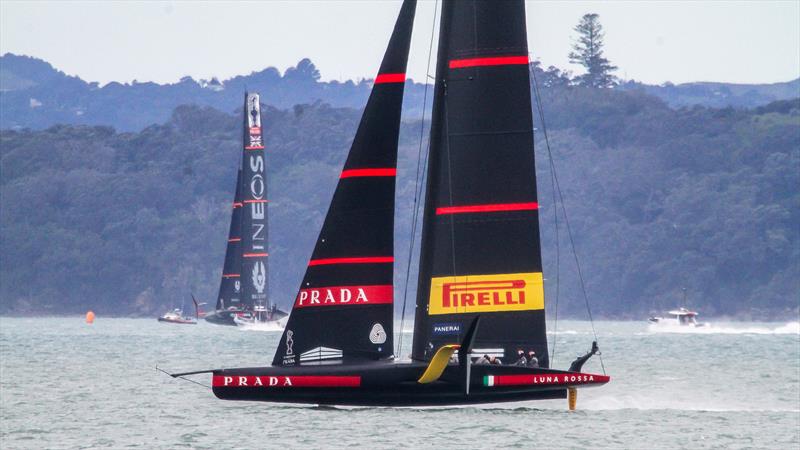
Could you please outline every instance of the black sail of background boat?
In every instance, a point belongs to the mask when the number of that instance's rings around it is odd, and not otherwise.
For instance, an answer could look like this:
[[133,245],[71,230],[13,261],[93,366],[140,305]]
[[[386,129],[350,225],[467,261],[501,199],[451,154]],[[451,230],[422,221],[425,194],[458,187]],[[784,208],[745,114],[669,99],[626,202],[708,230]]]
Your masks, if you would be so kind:
[[573,407],[577,388],[607,384],[609,376],[581,372],[583,364],[597,351],[596,345],[566,370],[550,369],[545,329],[544,298],[534,163],[528,50],[523,0],[501,2],[443,0],[420,256],[416,316],[411,361],[395,361],[393,347],[393,226],[395,182],[400,115],[415,1],[405,0],[292,310],[271,367],[223,369],[172,374],[177,377],[211,372],[213,392],[220,399],[347,405],[443,405],[567,398]]
[[268,209],[266,170],[259,94],[248,92],[245,96],[242,161],[238,173],[222,276],[215,311],[205,316],[206,321],[222,325],[243,325],[278,321],[288,315],[270,303],[268,292]]

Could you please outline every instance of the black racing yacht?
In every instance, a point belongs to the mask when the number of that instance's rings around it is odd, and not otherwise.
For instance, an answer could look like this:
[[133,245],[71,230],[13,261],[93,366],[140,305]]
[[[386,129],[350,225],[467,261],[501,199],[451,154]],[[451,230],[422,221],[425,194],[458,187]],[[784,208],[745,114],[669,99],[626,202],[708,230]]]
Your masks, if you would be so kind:
[[266,164],[261,123],[260,99],[257,93],[246,93],[245,97],[242,164],[238,172],[224,264],[215,311],[206,315],[205,320],[214,324],[235,326],[271,322],[276,322],[288,315],[268,300],[268,240]]
[[271,366],[221,369],[172,374],[176,377],[211,372],[213,392],[219,399],[335,405],[411,406],[469,404],[562,398],[570,397],[571,408],[578,388],[609,383],[608,375],[582,372],[582,366],[597,350],[596,345],[564,371],[550,367],[545,326],[545,306],[533,146],[533,128],[524,0],[444,0],[442,4],[423,218],[411,360],[398,360],[394,350],[393,299],[395,181],[401,109],[415,0],[404,1],[320,233]]

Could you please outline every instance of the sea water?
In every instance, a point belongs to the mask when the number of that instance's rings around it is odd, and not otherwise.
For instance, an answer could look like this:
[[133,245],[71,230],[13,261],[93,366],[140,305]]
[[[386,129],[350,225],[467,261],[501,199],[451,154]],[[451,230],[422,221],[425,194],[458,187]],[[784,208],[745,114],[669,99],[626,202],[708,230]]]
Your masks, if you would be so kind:
[[[451,408],[339,408],[222,401],[212,396],[209,374],[192,377],[198,384],[171,378],[156,370],[156,366],[171,371],[269,365],[281,331],[244,330],[207,324],[183,325],[159,323],[154,319],[118,319],[98,317],[92,326],[77,318],[0,318],[0,446],[4,449],[29,448],[300,448],[483,448],[506,447],[535,448],[800,448],[800,326],[796,322],[771,324],[713,323],[710,329],[655,330],[644,323],[595,321],[603,362],[595,356],[583,370],[601,374],[604,369],[613,379],[607,386],[579,390],[577,411],[568,411],[566,399]],[[560,321],[557,334],[549,334],[550,344],[555,343],[554,368],[566,368],[576,355],[588,350],[594,337],[589,322]],[[403,354],[408,354],[412,336],[405,332]]]

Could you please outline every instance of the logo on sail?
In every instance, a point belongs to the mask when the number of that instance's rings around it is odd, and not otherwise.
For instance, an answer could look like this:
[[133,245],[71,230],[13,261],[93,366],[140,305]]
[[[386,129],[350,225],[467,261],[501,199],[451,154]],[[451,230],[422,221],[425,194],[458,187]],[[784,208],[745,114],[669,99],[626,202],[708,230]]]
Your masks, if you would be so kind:
[[502,312],[532,310],[540,310],[544,308],[543,280],[541,271],[534,273],[497,274],[489,275],[467,275],[452,277],[436,277],[431,280],[429,311],[429,315],[474,313],[481,312]]
[[239,280],[235,280],[234,283],[234,289],[237,294],[240,290],[241,285]]
[[287,329],[286,334],[285,344],[286,348],[285,353],[283,359],[283,365],[292,365],[296,363],[296,359],[293,350],[293,336],[294,332]]
[[298,293],[294,307],[296,308],[326,306],[364,305],[369,304],[390,304],[393,300],[393,292],[392,285],[372,285],[370,286],[337,286],[303,289]]
[[249,141],[246,148],[252,150],[259,149],[263,149],[263,145],[261,133],[260,102],[259,94],[248,94],[247,99],[247,119],[249,131]]
[[432,327],[432,334],[437,336],[450,335],[456,335],[460,334],[462,330],[460,323],[434,323]]
[[266,270],[263,261],[258,261],[253,265],[252,276],[253,285],[259,294],[263,294],[266,284]]
[[386,343],[387,335],[384,329],[380,323],[375,323],[372,328],[369,335],[371,342],[376,345]]

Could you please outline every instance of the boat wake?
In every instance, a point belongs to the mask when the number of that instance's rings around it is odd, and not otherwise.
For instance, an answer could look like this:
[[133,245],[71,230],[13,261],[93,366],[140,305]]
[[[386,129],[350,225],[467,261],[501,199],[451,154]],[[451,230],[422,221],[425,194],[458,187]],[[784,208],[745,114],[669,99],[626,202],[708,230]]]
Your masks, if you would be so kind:
[[284,329],[286,324],[286,320],[280,320],[278,321],[266,322],[251,324],[239,324],[238,328],[244,331],[274,332],[282,332]]
[[739,327],[731,325],[721,326],[708,325],[703,327],[692,327],[668,324],[648,324],[648,331],[651,333],[669,333],[692,334],[747,334],[770,335],[777,335],[800,334],[800,322],[789,322],[784,325],[773,328],[761,327]]
[[632,410],[649,411],[653,410],[674,411],[738,412],[784,412],[799,413],[800,409],[793,407],[772,407],[771,405],[759,404],[750,405],[736,402],[730,402],[720,399],[708,399],[701,401],[692,401],[669,397],[633,395],[618,395],[612,396],[604,395],[595,397],[585,396],[583,401],[579,401],[580,409],[599,411]]

